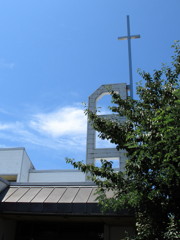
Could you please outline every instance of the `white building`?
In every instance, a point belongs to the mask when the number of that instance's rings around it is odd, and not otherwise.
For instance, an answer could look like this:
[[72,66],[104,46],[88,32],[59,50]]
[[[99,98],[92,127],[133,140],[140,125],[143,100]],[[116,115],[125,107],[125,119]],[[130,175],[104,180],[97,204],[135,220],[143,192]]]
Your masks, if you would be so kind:
[[[92,183],[87,180],[85,174],[77,170],[36,170],[28,156],[24,148],[0,148],[0,240],[33,239],[39,240],[54,239],[88,239],[120,240],[125,236],[125,232],[134,233],[134,216],[125,210],[118,213],[102,213],[98,205],[94,193],[97,187]],[[123,171],[126,159],[124,151],[118,151],[114,148],[96,148],[96,132],[88,122],[87,139],[87,154],[86,163],[93,164],[100,159],[110,159],[118,162],[118,170]],[[118,92],[122,98],[127,98],[127,88],[126,84],[112,84],[110,85],[103,85],[94,92],[89,98],[89,110],[96,111],[96,102],[110,90]],[[104,115],[103,117],[112,117]]]
[[85,176],[81,171],[75,170],[36,170],[33,165],[24,148],[0,148],[0,177],[12,182],[12,181],[24,183],[30,182],[32,183],[36,182],[37,183],[50,182],[48,183],[57,182],[84,182],[85,180]]

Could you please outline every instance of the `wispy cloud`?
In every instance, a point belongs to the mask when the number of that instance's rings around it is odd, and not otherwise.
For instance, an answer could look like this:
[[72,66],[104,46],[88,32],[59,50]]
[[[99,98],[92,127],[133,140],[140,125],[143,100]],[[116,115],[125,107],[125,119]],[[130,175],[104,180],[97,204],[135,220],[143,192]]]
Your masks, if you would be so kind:
[[13,69],[15,67],[15,63],[13,62],[6,61],[5,59],[1,58],[0,61],[0,68],[3,69],[3,68],[8,69]]
[[48,113],[40,113],[33,116],[33,120],[30,121],[30,127],[37,131],[38,131],[43,134],[47,134],[52,136],[53,137],[69,136],[84,135],[86,131],[86,119],[83,110],[79,108],[75,107],[65,107],[61,108],[56,111]]
[[86,118],[83,111],[80,107],[71,107],[67,106],[67,107],[60,108],[53,112],[43,113],[43,112],[30,116],[29,120],[25,121],[19,121],[8,123],[0,122],[0,138],[3,139],[9,140],[12,142],[19,142],[31,144],[53,149],[69,149],[73,150],[74,149],[84,150],[86,141]]
[[1,123],[0,121],[0,130],[9,130],[14,128],[16,124],[12,123],[14,124],[10,123]]

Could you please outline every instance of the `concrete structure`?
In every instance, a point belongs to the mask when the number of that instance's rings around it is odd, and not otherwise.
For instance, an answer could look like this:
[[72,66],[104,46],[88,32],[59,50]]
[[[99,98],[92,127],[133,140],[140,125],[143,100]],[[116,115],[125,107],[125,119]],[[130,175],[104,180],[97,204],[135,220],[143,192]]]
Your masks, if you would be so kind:
[[[117,213],[110,212],[106,213],[101,213],[95,194],[96,186],[91,182],[87,182],[85,174],[77,170],[36,170],[29,158],[24,148],[8,148],[4,149],[0,148],[0,240],[42,240],[51,239],[55,240],[59,239],[64,240],[74,239],[83,240],[98,240],[102,239],[107,240],[119,240],[124,238],[127,231],[130,235],[134,234],[134,218],[132,213],[126,211],[122,211]],[[119,160],[119,170],[123,171],[126,159],[125,155],[123,151],[118,151],[114,148],[96,148],[95,132],[88,122],[87,141],[87,163],[95,164],[96,160],[103,158],[113,160]],[[118,92],[122,98],[126,98],[127,94],[126,84],[114,84],[112,85],[103,85],[90,96],[89,101],[89,109],[95,112],[97,100],[112,90]],[[113,197],[113,192],[107,192],[107,197]],[[103,115],[100,117],[113,117],[110,115]],[[119,121],[123,121],[123,118],[118,118]]]
[[[91,121],[88,121],[87,132],[87,148],[86,153],[87,155],[86,160],[87,164],[95,164],[95,161],[101,159],[112,160],[118,160],[119,162],[119,168],[122,172],[124,169],[124,167],[126,159],[125,153],[123,150],[117,151],[117,149],[115,148],[97,148],[96,145],[96,132],[91,125]],[[95,92],[90,95],[88,103],[88,109],[93,112],[97,112],[97,102],[104,96],[108,94],[112,91],[116,92],[120,95],[122,99],[126,99],[127,97],[127,87],[125,83],[119,83],[121,84],[116,84],[104,85],[100,86]],[[101,115],[102,118],[118,118],[119,121],[124,121],[124,118],[117,117],[117,115],[109,114],[105,114],[107,115]]]

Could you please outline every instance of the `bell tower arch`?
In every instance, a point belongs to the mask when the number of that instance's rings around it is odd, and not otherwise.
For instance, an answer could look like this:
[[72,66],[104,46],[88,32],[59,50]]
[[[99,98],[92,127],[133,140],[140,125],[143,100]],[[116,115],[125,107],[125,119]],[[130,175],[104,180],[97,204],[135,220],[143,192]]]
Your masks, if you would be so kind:
[[[104,159],[114,161],[112,160],[118,161],[118,170],[123,171],[124,169],[126,158],[125,152],[124,150],[120,150],[118,151],[115,147],[113,148],[97,148],[96,145],[96,132],[91,125],[91,124],[88,120],[87,127],[87,141],[86,160],[86,164],[95,164],[97,160]],[[89,111],[96,112],[97,106],[97,101],[105,95],[109,94],[110,91],[114,91],[121,95],[122,100],[127,98],[127,85],[124,83],[120,83],[118,84],[112,84],[102,85],[94,92],[89,96],[88,107]],[[103,117],[108,118],[112,117],[112,114],[108,114],[104,115],[100,115]],[[124,119],[119,117],[120,122],[121,121],[125,120]]]

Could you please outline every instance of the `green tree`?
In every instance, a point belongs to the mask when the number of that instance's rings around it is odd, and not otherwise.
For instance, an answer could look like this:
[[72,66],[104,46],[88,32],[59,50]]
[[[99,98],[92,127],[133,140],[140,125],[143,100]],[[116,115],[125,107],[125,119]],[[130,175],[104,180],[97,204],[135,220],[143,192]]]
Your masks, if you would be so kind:
[[[128,157],[125,168],[125,172],[117,172],[112,169],[112,162],[102,160],[102,168],[91,165],[87,165],[81,162],[76,162],[70,159],[66,160],[85,173],[90,173],[90,178],[98,185],[97,197],[104,212],[106,209],[116,211],[123,209],[134,209],[136,221],[136,228],[137,234],[135,238],[141,240],[160,239],[180,239],[180,234],[179,230],[180,209],[179,205],[180,201],[180,173],[179,169],[180,165],[180,120],[180,93],[179,86],[180,64],[180,48],[177,41],[173,46],[175,50],[171,67],[163,66],[161,70],[155,70],[152,75],[146,72],[139,73],[146,84],[137,86],[137,93],[139,96],[139,100],[134,100],[129,97],[124,100],[115,92],[111,92],[112,98],[112,102],[117,104],[111,108],[113,113],[126,117],[125,122],[119,122],[115,119],[106,119],[88,110],[86,111],[94,129],[98,131],[100,138],[107,139],[116,144],[117,149],[125,149]],[[110,190],[114,192],[114,197],[106,200],[106,192]]]

